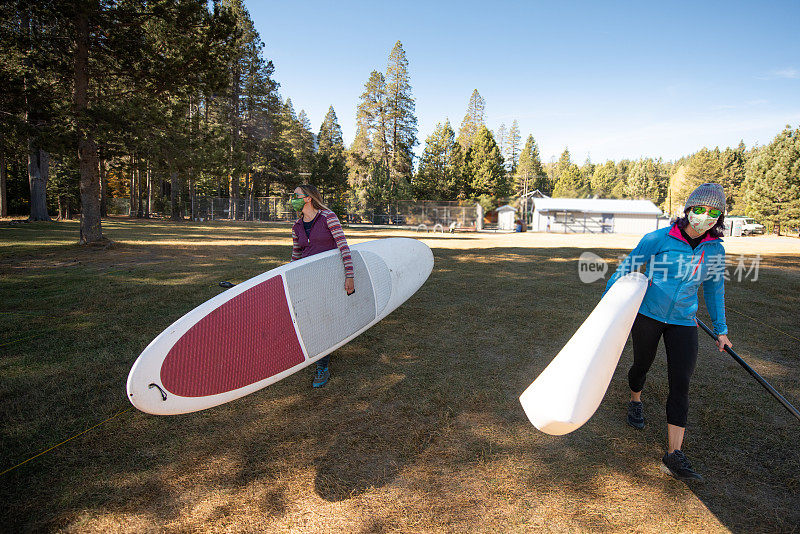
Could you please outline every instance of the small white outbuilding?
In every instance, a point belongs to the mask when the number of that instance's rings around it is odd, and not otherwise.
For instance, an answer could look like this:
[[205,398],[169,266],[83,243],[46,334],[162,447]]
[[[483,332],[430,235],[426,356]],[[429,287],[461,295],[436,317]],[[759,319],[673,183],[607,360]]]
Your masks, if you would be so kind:
[[503,205],[496,209],[498,217],[498,229],[512,231],[514,230],[517,209],[509,205]]

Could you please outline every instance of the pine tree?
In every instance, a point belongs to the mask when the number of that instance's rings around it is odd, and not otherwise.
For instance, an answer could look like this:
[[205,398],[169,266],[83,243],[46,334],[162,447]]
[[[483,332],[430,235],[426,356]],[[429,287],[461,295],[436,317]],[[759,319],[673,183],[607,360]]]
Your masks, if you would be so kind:
[[519,144],[521,139],[518,121],[515,118],[508,132],[507,145],[506,152],[503,154],[506,159],[506,165],[508,170],[512,175],[516,173],[519,160]]
[[584,163],[580,168],[581,172],[584,177],[589,178],[594,174],[595,164],[591,160],[590,155],[589,157],[588,153]]
[[417,120],[415,114],[415,101],[411,92],[410,75],[408,69],[408,62],[401,42],[397,41],[389,55],[386,76],[386,108],[387,124],[389,128],[388,137],[391,154],[390,170],[391,184],[390,198],[397,199],[410,183],[413,166],[413,147],[417,145]]
[[362,212],[366,207],[366,189],[370,174],[370,161],[369,157],[371,152],[370,142],[368,136],[367,131],[364,125],[358,124],[355,138],[350,148],[346,153],[346,160],[348,172],[349,198],[349,211],[358,212]]
[[508,130],[505,124],[502,122],[495,135],[496,141],[501,154],[504,158],[507,165],[508,163],[508,146],[507,142],[508,138]]
[[458,196],[459,181],[458,154],[454,155],[454,150],[459,146],[455,140],[455,133],[447,120],[444,124],[439,123],[432,134],[426,139],[426,145],[421,160],[418,172],[412,184],[412,190],[415,198],[419,200],[449,200],[454,192],[454,197]]
[[591,190],[586,179],[582,174],[579,167],[575,164],[570,164],[559,176],[558,180],[555,185],[553,192],[553,197],[570,198],[585,198],[590,196]]
[[386,80],[383,74],[373,70],[366,83],[357,108],[357,134],[347,156],[350,171],[349,180],[354,189],[352,195],[353,209],[362,210],[368,208],[381,208],[384,196],[380,190],[383,186],[390,187],[388,179],[391,156],[390,145],[387,137],[389,129]]
[[604,164],[595,166],[590,182],[593,193],[600,198],[615,198],[613,192],[614,186],[617,180],[617,173],[616,164],[610,160]]
[[357,119],[359,127],[364,130],[370,151],[370,153],[365,155],[371,163],[377,164],[388,167],[390,158],[390,145],[388,141],[389,122],[387,104],[387,94],[386,81],[384,75],[377,71],[372,71],[365,85],[365,89],[360,98],[357,114]]
[[558,181],[563,173],[567,171],[572,165],[571,158],[571,154],[566,146],[565,149],[562,153],[558,160],[553,167],[553,175],[551,179],[554,185],[558,183]]
[[625,193],[629,174],[634,163],[626,158],[616,163],[616,179],[612,187],[610,197],[613,198],[625,198]]
[[742,185],[744,192],[742,200],[745,213],[765,222],[770,222],[778,226],[779,230],[781,226],[800,226],[800,126],[793,131],[789,125],[773,139],[771,143],[756,150],[746,165],[746,177]]
[[553,197],[574,198],[585,198],[591,194],[591,187],[587,178],[581,172],[580,168],[575,164],[571,162],[570,154],[568,148],[565,149],[556,165],[555,173],[556,179],[553,191]]
[[466,153],[472,145],[473,141],[481,127],[485,125],[485,101],[480,95],[477,89],[474,89],[469,101],[467,111],[460,128],[457,139],[463,150]]
[[649,177],[646,171],[645,160],[639,160],[634,165],[628,178],[626,186],[626,197],[636,199],[642,199],[646,197],[646,193]]
[[495,199],[509,196],[510,188],[504,166],[504,161],[499,149],[491,133],[486,127],[482,126],[478,131],[469,152],[468,159],[468,167],[471,180],[471,189],[473,194],[477,196],[485,195]]
[[740,187],[745,178],[746,148],[742,140],[736,149],[727,148],[721,155],[722,177],[722,184],[727,194],[726,199],[728,210],[731,209],[736,201],[741,198],[743,192],[740,192]]
[[525,145],[519,157],[519,161],[515,175],[516,180],[515,185],[516,191],[521,194],[524,193],[524,187],[527,180],[527,190],[530,192],[538,189],[541,193],[548,194],[552,191],[545,171],[541,163],[538,147],[532,135],[529,135]]
[[341,129],[334,108],[330,106],[321,126],[318,137],[318,151],[315,158],[315,163],[312,173],[312,179],[318,186],[330,208],[339,214],[343,214],[345,210],[345,197],[347,189],[347,173],[344,142]]
[[314,135],[311,129],[311,123],[303,109],[298,115],[296,123],[293,124],[292,139],[293,137],[293,147],[295,147],[294,156],[297,162],[299,172],[310,172],[313,165],[313,161],[315,148],[315,142]]
[[[688,162],[686,169],[685,179],[682,185],[677,191],[673,191],[674,197],[673,205],[682,205],[695,188],[704,183],[722,183],[722,166],[720,160],[720,152],[718,148],[711,150],[704,148],[691,156]],[[730,193],[726,191],[726,196]]]

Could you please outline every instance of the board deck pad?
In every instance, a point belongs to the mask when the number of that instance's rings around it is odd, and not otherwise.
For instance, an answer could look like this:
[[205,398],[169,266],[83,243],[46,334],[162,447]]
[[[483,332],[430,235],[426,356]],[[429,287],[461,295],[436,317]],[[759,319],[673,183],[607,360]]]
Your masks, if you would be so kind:
[[366,251],[359,251],[369,270],[376,296],[376,309],[379,316],[390,300],[391,294],[391,276],[388,268],[384,260],[378,255],[372,252]]
[[[361,253],[352,250],[351,255],[353,264],[355,293],[347,297],[341,306],[331,307],[321,304],[327,302],[341,302],[335,297],[344,292],[343,282],[344,275],[341,257],[337,254],[310,264],[304,271],[295,270],[286,273],[287,287],[300,334],[308,355],[312,359],[364,327],[376,318],[375,294],[371,277]],[[381,261],[386,276],[376,276],[379,285],[388,285],[388,288],[381,288],[381,294],[391,290],[387,266]],[[376,271],[380,272],[380,265],[376,265]]]
[[231,391],[274,375],[302,362],[304,358],[292,321],[281,276],[276,276],[235,297],[210,313],[189,329],[167,354],[160,372],[161,383],[171,393],[186,397],[199,397]]

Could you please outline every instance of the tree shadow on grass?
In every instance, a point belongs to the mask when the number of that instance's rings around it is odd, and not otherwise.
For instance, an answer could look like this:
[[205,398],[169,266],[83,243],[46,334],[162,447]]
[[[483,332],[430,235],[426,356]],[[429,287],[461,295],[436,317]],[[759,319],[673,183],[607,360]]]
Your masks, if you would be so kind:
[[[369,495],[391,500],[388,495],[414,495],[420,501],[407,501],[378,524],[366,522],[362,528],[391,529],[403,524],[404,509],[423,517],[427,528],[491,528],[492,509],[502,509],[508,525],[573,530],[640,528],[655,524],[674,528],[714,528],[685,485],[662,476],[657,469],[663,442],[664,365],[656,364],[649,378],[646,400],[650,425],[639,434],[624,425],[626,352],[601,408],[583,428],[563,438],[542,435],[529,424],[516,399],[570,337],[599,299],[603,284],[583,285],[577,281],[578,249],[515,249],[435,250],[436,264],[430,279],[415,296],[379,324],[333,354],[331,383],[320,391],[310,389],[310,372],[301,372],[246,398],[200,413],[162,418],[131,412],[8,475],[0,495],[9,504],[9,528],[31,530],[101,526],[104,516],[145,527],[193,529],[261,525],[284,518],[307,491],[332,504]],[[219,290],[205,287],[218,278],[243,280],[277,264],[287,247],[235,248],[245,256],[218,255],[198,248],[173,254],[170,248],[150,245],[135,252],[155,255],[166,263],[135,266],[121,272],[97,266],[115,262],[100,254],[65,280],[65,295],[89,288],[84,300],[65,305],[65,325],[40,346],[19,347],[4,369],[17,378],[0,380],[3,421],[3,449],[19,460],[117,411],[126,374],[137,353],[168,323]],[[730,530],[787,530],[798,521],[797,493],[798,451],[788,447],[794,427],[762,404],[773,401],[748,388],[749,378],[719,358],[701,362],[692,386],[693,405],[686,452],[713,483],[690,491]],[[7,278],[0,279],[3,292],[15,287],[14,305],[23,308],[37,302],[36,286],[64,281],[62,270],[38,268],[25,275],[31,291]],[[797,369],[783,365],[784,378],[774,383],[796,396]],[[57,309],[62,297],[53,294],[45,304]],[[202,269],[192,263],[193,254],[205,254]],[[124,301],[100,298],[108,292],[127,296]],[[734,304],[742,289],[732,286],[728,296]],[[731,329],[746,330],[731,317]],[[243,517],[252,523],[230,523]]]

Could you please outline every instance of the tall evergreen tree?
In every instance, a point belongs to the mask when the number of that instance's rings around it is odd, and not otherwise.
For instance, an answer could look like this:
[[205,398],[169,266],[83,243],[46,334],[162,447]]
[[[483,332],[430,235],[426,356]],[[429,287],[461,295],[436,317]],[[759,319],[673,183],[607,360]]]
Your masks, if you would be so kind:
[[728,210],[732,208],[735,202],[742,197],[742,192],[740,192],[740,187],[745,178],[746,148],[742,140],[739,144],[736,149],[726,148],[721,155],[722,177],[722,185],[727,194],[726,199]]
[[528,191],[538,190],[545,194],[550,194],[552,189],[541,161],[538,146],[532,135],[529,135],[525,145],[519,157],[519,161],[515,175],[516,179],[515,186],[517,192],[522,193],[526,182]]
[[575,164],[571,162],[571,157],[568,148],[565,149],[556,165],[555,175],[556,179],[553,191],[553,197],[574,198],[583,198],[588,197],[591,193],[591,187],[589,181],[581,172],[580,168]]
[[625,198],[626,189],[629,175],[634,164],[631,160],[623,159],[616,163],[616,178],[611,191],[610,198]]
[[508,170],[512,175],[516,173],[519,160],[519,145],[521,138],[518,121],[515,118],[508,132],[508,136],[506,142],[507,147],[504,156],[506,159],[506,165]]
[[326,201],[333,210],[341,214],[345,208],[345,196],[347,189],[347,173],[344,142],[341,129],[334,108],[330,106],[321,126],[318,136],[318,151],[315,158],[315,164],[312,173],[312,179],[318,186]]
[[372,71],[365,85],[365,89],[360,98],[357,113],[357,119],[358,127],[364,131],[366,141],[365,146],[369,149],[369,153],[364,155],[369,162],[388,168],[390,159],[390,144],[388,140],[389,124],[386,80],[384,75],[377,71]]
[[469,151],[468,160],[468,168],[471,180],[472,193],[477,196],[485,195],[496,199],[508,196],[510,192],[510,187],[505,170],[503,158],[491,132],[484,125],[478,131]]
[[742,185],[744,192],[742,201],[745,213],[765,222],[770,222],[780,227],[784,225],[796,227],[800,226],[800,127],[793,130],[788,124],[785,129],[773,139],[771,143],[756,150],[746,166],[746,177]]
[[49,220],[46,195],[49,176],[50,154],[63,150],[62,139],[58,139],[59,125],[69,122],[67,104],[70,96],[69,73],[72,66],[68,50],[62,45],[71,40],[71,17],[63,5],[52,6],[41,2],[8,1],[0,4],[0,78],[3,82],[3,88],[0,92],[0,125],[4,139],[2,143],[4,154],[16,159],[24,153],[27,161],[27,178],[30,197],[29,208],[29,220]]
[[595,166],[590,182],[593,193],[600,198],[615,198],[614,193],[614,186],[617,180],[616,165],[613,161],[609,160],[604,164]]
[[388,140],[389,125],[386,80],[382,73],[373,70],[366,83],[357,108],[357,134],[347,156],[349,171],[349,181],[353,190],[351,196],[354,210],[363,210],[367,208],[381,208],[384,201],[383,185],[389,189],[389,171],[391,152]]
[[459,130],[457,140],[465,153],[472,145],[473,141],[481,127],[485,125],[485,100],[482,98],[477,89],[474,89],[468,104],[467,112],[462,122]]
[[398,197],[410,184],[413,167],[413,147],[417,145],[417,120],[415,114],[415,101],[412,95],[407,58],[401,42],[397,41],[389,55],[386,76],[386,106],[389,131],[388,136],[391,153],[390,171],[391,185],[390,195],[393,199]]
[[346,159],[348,171],[349,198],[350,210],[356,212],[362,212],[366,207],[367,195],[366,191],[371,174],[370,169],[371,164],[370,160],[371,146],[366,127],[359,123],[357,126],[357,130],[355,138],[350,148],[346,153]]
[[495,136],[496,141],[501,154],[504,158],[507,165],[508,163],[508,156],[507,158],[508,150],[508,143],[507,145],[508,138],[508,130],[505,123],[501,123],[501,124],[496,133]]
[[[720,153],[719,149],[710,150],[703,148],[691,156],[686,167],[686,172],[684,181],[677,191],[673,191],[674,197],[673,205],[680,205],[684,204],[690,193],[698,186],[703,183],[722,183],[722,166],[720,160]],[[726,196],[730,193],[726,191]]]
[[412,189],[414,197],[419,200],[451,200],[458,197],[461,192],[459,160],[460,146],[456,143],[455,134],[448,120],[444,123],[438,123],[434,131],[426,140],[426,146],[423,152],[418,172],[414,180]]

